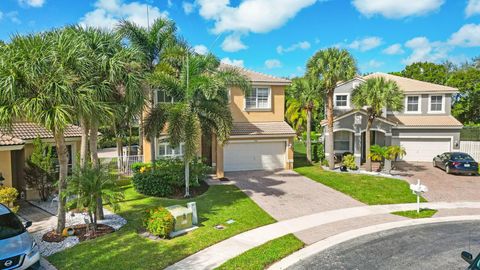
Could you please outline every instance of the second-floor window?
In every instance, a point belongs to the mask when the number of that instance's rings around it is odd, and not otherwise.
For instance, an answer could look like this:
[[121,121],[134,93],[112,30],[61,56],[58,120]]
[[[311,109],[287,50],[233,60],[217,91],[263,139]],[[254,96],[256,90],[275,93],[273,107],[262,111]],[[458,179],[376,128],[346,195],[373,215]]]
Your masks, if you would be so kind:
[[245,100],[245,108],[248,109],[270,109],[271,107],[271,93],[270,88],[265,88],[255,87],[246,93]]
[[430,96],[430,111],[433,112],[442,112],[443,110],[443,96]]
[[406,111],[409,112],[419,112],[420,105],[419,104],[419,96],[407,96],[406,105]]
[[348,105],[348,95],[336,95],[335,98],[335,106],[338,107],[347,107]]

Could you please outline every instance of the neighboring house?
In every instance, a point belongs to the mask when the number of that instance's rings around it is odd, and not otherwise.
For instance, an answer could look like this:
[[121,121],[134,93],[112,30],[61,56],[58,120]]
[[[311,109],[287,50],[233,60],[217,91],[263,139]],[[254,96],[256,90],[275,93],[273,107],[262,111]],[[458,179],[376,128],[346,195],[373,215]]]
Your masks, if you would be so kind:
[[[395,81],[404,93],[404,109],[399,112],[392,112],[385,108],[382,116],[374,121],[371,133],[371,143],[383,146],[400,145],[405,148],[407,155],[403,157],[403,161],[425,161],[432,162],[433,157],[444,152],[459,150],[461,123],[451,115],[452,94],[458,93],[458,89],[383,73],[375,73],[362,77],[358,77],[338,85],[334,93],[334,153],[339,157],[347,151],[354,154],[358,166],[366,159],[365,146],[365,131],[367,120],[365,111],[355,109],[351,101],[351,92],[357,85],[364,83],[367,78],[382,77],[386,79]],[[323,120],[321,125],[326,129],[327,122]]]
[[[239,72],[245,75],[251,82],[252,90],[246,94],[240,88],[232,87],[229,91],[229,99],[233,120],[233,128],[228,141],[223,145],[216,140],[215,135],[210,138],[202,137],[202,144],[199,154],[208,164],[215,168],[218,177],[224,177],[224,172],[235,171],[260,170],[293,169],[293,143],[295,132],[284,120],[285,102],[285,87],[290,84],[289,80],[274,77],[238,67]],[[156,153],[158,158],[180,156],[184,153],[182,144],[176,150],[170,147],[167,138],[161,137],[156,140]],[[156,95],[156,102],[175,102],[159,90]],[[144,140],[144,161],[150,161],[150,143]]]
[[[0,131],[0,172],[5,179],[3,185],[16,188],[20,192],[24,192],[27,199],[34,199],[38,197],[37,191],[29,188],[26,184],[24,178],[24,168],[26,159],[33,153],[33,140],[38,137],[44,142],[55,145],[52,132],[36,124],[27,122],[19,122],[13,124],[10,132],[4,132]],[[65,137],[67,148],[69,152],[69,167],[71,168],[75,163],[77,152],[80,148],[80,143],[82,131],[80,127],[71,125],[65,131]]]

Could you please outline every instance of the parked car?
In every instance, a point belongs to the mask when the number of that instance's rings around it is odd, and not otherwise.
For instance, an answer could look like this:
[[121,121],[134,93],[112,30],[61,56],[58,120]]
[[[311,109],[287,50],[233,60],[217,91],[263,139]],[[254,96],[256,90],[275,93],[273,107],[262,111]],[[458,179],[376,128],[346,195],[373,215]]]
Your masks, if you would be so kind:
[[464,251],[461,253],[461,257],[469,264],[469,267],[465,270],[480,270],[480,254],[478,254],[476,258],[473,258],[473,255],[470,253],[466,251]]
[[0,269],[4,270],[17,269],[21,270],[31,268],[39,268],[40,264],[40,254],[38,246],[26,229],[33,224],[29,221],[23,224],[17,216],[6,206],[0,203]]
[[460,152],[447,152],[437,156],[433,160],[433,166],[438,167],[444,170],[447,174],[456,173],[461,174],[465,174],[478,175],[478,164],[471,156],[466,153]]

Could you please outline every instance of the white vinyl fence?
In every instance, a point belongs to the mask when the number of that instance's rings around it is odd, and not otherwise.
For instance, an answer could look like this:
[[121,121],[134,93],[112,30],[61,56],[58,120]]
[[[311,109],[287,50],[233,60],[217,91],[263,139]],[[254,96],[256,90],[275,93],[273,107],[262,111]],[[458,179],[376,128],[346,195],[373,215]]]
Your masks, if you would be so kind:
[[467,153],[473,157],[476,161],[480,162],[480,141],[461,141],[460,144],[460,151],[463,152]]
[[132,164],[136,163],[137,162],[143,162],[143,156],[139,155],[134,155],[136,156],[126,156],[120,157],[117,159],[117,163],[119,171],[120,172],[126,175],[132,175]]

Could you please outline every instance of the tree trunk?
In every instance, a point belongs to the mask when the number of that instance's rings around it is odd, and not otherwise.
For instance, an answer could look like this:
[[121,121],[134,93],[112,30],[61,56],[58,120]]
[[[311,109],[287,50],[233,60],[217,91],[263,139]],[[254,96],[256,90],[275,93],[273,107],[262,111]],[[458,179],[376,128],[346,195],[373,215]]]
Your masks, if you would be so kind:
[[[91,124],[90,137],[90,143],[91,161],[94,167],[94,168],[98,168],[100,164],[100,162],[98,156],[98,149],[97,145],[98,141],[98,122],[94,122]],[[97,198],[97,203],[96,216],[95,214],[96,219],[104,220],[103,204],[101,196],[98,197]]]
[[138,130],[139,132],[138,137],[139,135],[138,148],[138,155],[142,156],[143,154],[143,140],[144,136],[143,131],[143,115],[140,116],[140,121]]
[[82,134],[81,138],[80,155],[80,166],[81,168],[85,168],[87,162],[88,150],[88,143],[89,137],[88,139],[89,130],[88,125],[86,120],[82,118],[81,120]]
[[365,138],[365,145],[366,165],[366,170],[370,172],[371,170],[372,172],[372,167],[370,155],[370,140],[371,142],[370,134],[370,130],[374,120],[369,117],[367,124]]
[[327,132],[326,136],[327,148],[329,167],[329,168],[333,170],[335,165],[334,154],[334,142],[333,121],[333,106],[334,90],[329,90],[327,94]]
[[155,136],[152,136],[150,139],[151,158],[152,165],[154,163],[156,159],[155,142],[156,139]]
[[308,107],[307,110],[307,114],[306,133],[306,149],[307,159],[309,163],[312,163],[312,159],[311,142],[311,118],[312,114],[311,107]]
[[[122,139],[119,137],[116,138],[117,156],[117,162],[119,170],[123,170],[123,146]],[[120,174],[123,171],[119,171]]]
[[189,184],[190,172],[190,166],[189,162],[184,156],[185,160],[185,197],[190,197],[190,192],[189,188],[190,182]]
[[59,165],[58,193],[59,195],[57,215],[57,224],[56,233],[61,234],[65,228],[66,214],[66,208],[65,210],[66,203],[66,199],[63,194],[67,186],[68,164],[68,151],[67,147],[65,143],[65,139],[63,131],[54,130],[54,134]]

